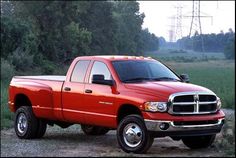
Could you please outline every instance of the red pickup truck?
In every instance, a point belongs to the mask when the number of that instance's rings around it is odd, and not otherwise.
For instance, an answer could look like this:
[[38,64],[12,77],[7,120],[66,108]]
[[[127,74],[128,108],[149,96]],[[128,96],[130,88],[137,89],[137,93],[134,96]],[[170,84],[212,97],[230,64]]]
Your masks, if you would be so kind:
[[124,56],[88,56],[84,57],[77,57],[72,63],[68,71],[66,76],[14,76],[10,84],[9,91],[9,106],[11,111],[15,113],[15,118],[14,125],[16,134],[19,138],[30,139],[42,137],[45,133],[47,126],[56,124],[63,128],[65,128],[73,124],[81,124],[81,128],[86,135],[101,135],[105,134],[110,130],[117,129],[117,139],[120,146],[125,152],[144,153],[149,149],[153,142],[154,138],[168,136],[175,140],[182,140],[185,145],[190,148],[202,148],[207,147],[212,144],[215,138],[216,134],[220,132],[224,122],[224,113],[220,110],[221,104],[220,98],[209,89],[189,83],[188,75],[184,74],[179,76],[166,66],[160,62],[151,58]]

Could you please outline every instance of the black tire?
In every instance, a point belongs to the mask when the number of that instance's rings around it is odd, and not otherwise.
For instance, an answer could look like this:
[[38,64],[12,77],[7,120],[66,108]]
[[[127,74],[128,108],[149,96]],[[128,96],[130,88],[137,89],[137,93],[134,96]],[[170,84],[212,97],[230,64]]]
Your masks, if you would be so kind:
[[192,149],[206,148],[208,147],[214,142],[216,134],[215,136],[215,134],[213,135],[198,136],[194,136],[186,137],[182,138],[183,143],[188,147]]
[[104,127],[97,126],[87,125],[81,125],[81,128],[83,132],[87,135],[104,135],[110,130],[108,128]]
[[36,138],[40,138],[43,137],[46,131],[47,125],[46,121],[42,120],[43,119],[38,119],[38,128],[36,136]]
[[[144,153],[146,153],[153,143],[154,139],[149,133],[147,130],[142,117],[138,115],[129,115],[124,118],[121,121],[118,126],[117,131],[117,137],[118,143],[122,149],[124,151],[128,153],[131,152],[139,154]],[[130,137],[133,137],[139,138],[137,143],[135,139],[135,141],[131,142],[133,140],[127,140],[130,139],[128,138],[134,139]],[[131,132],[130,135],[128,134],[127,133],[129,131]],[[124,137],[125,132],[126,131],[126,134]],[[134,132],[135,130],[136,132],[136,133]],[[128,136],[128,135],[130,136],[129,138]],[[135,133],[136,135],[133,134]],[[126,136],[127,136],[127,138],[125,137]]]
[[23,106],[19,108],[18,108],[15,114],[14,122],[14,126],[16,134],[19,138],[24,139],[29,139],[36,138],[38,126],[38,121],[34,114],[33,113],[32,108],[29,106]]

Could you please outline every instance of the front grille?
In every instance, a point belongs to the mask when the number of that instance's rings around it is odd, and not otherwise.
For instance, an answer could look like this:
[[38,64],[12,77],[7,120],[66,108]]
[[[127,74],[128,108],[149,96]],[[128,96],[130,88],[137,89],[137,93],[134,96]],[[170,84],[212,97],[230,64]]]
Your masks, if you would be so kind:
[[181,111],[189,112],[193,112],[194,110],[194,105],[193,107],[190,103],[189,105],[177,105],[173,106],[173,111],[176,112],[183,112]]
[[194,100],[193,95],[186,95],[184,96],[179,96],[174,98],[174,102],[193,102]]
[[216,96],[212,95],[199,95],[199,101],[203,101],[201,102],[208,101],[215,101],[216,100]]
[[170,105],[169,109],[169,113],[174,114],[179,114],[183,115],[192,114],[202,114],[215,113],[217,110],[217,98],[215,94],[213,94],[206,92],[183,92],[181,93],[176,93],[171,95],[169,99],[169,105]]

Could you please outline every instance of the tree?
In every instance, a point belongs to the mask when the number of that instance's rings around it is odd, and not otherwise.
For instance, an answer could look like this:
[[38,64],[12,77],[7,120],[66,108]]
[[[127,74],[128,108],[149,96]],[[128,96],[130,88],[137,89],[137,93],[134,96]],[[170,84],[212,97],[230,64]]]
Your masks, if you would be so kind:
[[146,29],[142,29],[144,14],[139,12],[139,3],[135,1],[102,1],[98,2],[94,1],[11,1],[1,2],[2,6],[1,8],[2,18],[1,28],[2,52],[2,57],[14,66],[17,70],[24,71],[23,67],[33,68],[37,66],[37,68],[42,68],[43,72],[49,74],[53,72],[57,65],[68,64],[69,61],[77,56],[101,54],[116,54],[141,55],[146,51],[157,50],[159,47],[159,39],[153,34]]
[[141,26],[143,22],[144,16],[144,14],[140,13],[139,10],[139,3],[134,1],[123,1],[121,2],[114,2],[114,6],[113,15],[115,22],[116,27],[114,36],[115,40],[115,46],[118,51],[118,54],[129,54],[138,55],[141,50],[138,49],[138,43],[142,43],[141,39],[140,38],[140,34],[142,29]]
[[234,38],[230,40],[229,40],[226,46],[225,47],[224,52],[226,59],[235,59],[235,38]]

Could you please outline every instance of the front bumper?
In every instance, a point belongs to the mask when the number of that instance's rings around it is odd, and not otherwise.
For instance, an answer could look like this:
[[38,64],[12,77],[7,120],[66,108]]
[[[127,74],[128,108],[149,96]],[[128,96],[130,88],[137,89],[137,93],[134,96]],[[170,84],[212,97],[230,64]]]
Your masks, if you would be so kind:
[[[224,123],[224,118],[220,118],[222,119],[218,119],[215,123],[209,124],[183,125],[176,125],[175,126],[174,121],[154,120],[144,119],[147,130],[151,132],[154,136],[158,137],[159,136],[187,136],[202,135],[206,135],[215,134],[220,132],[222,127]],[[165,129],[161,128],[162,125],[162,128],[164,123],[165,125]]]

